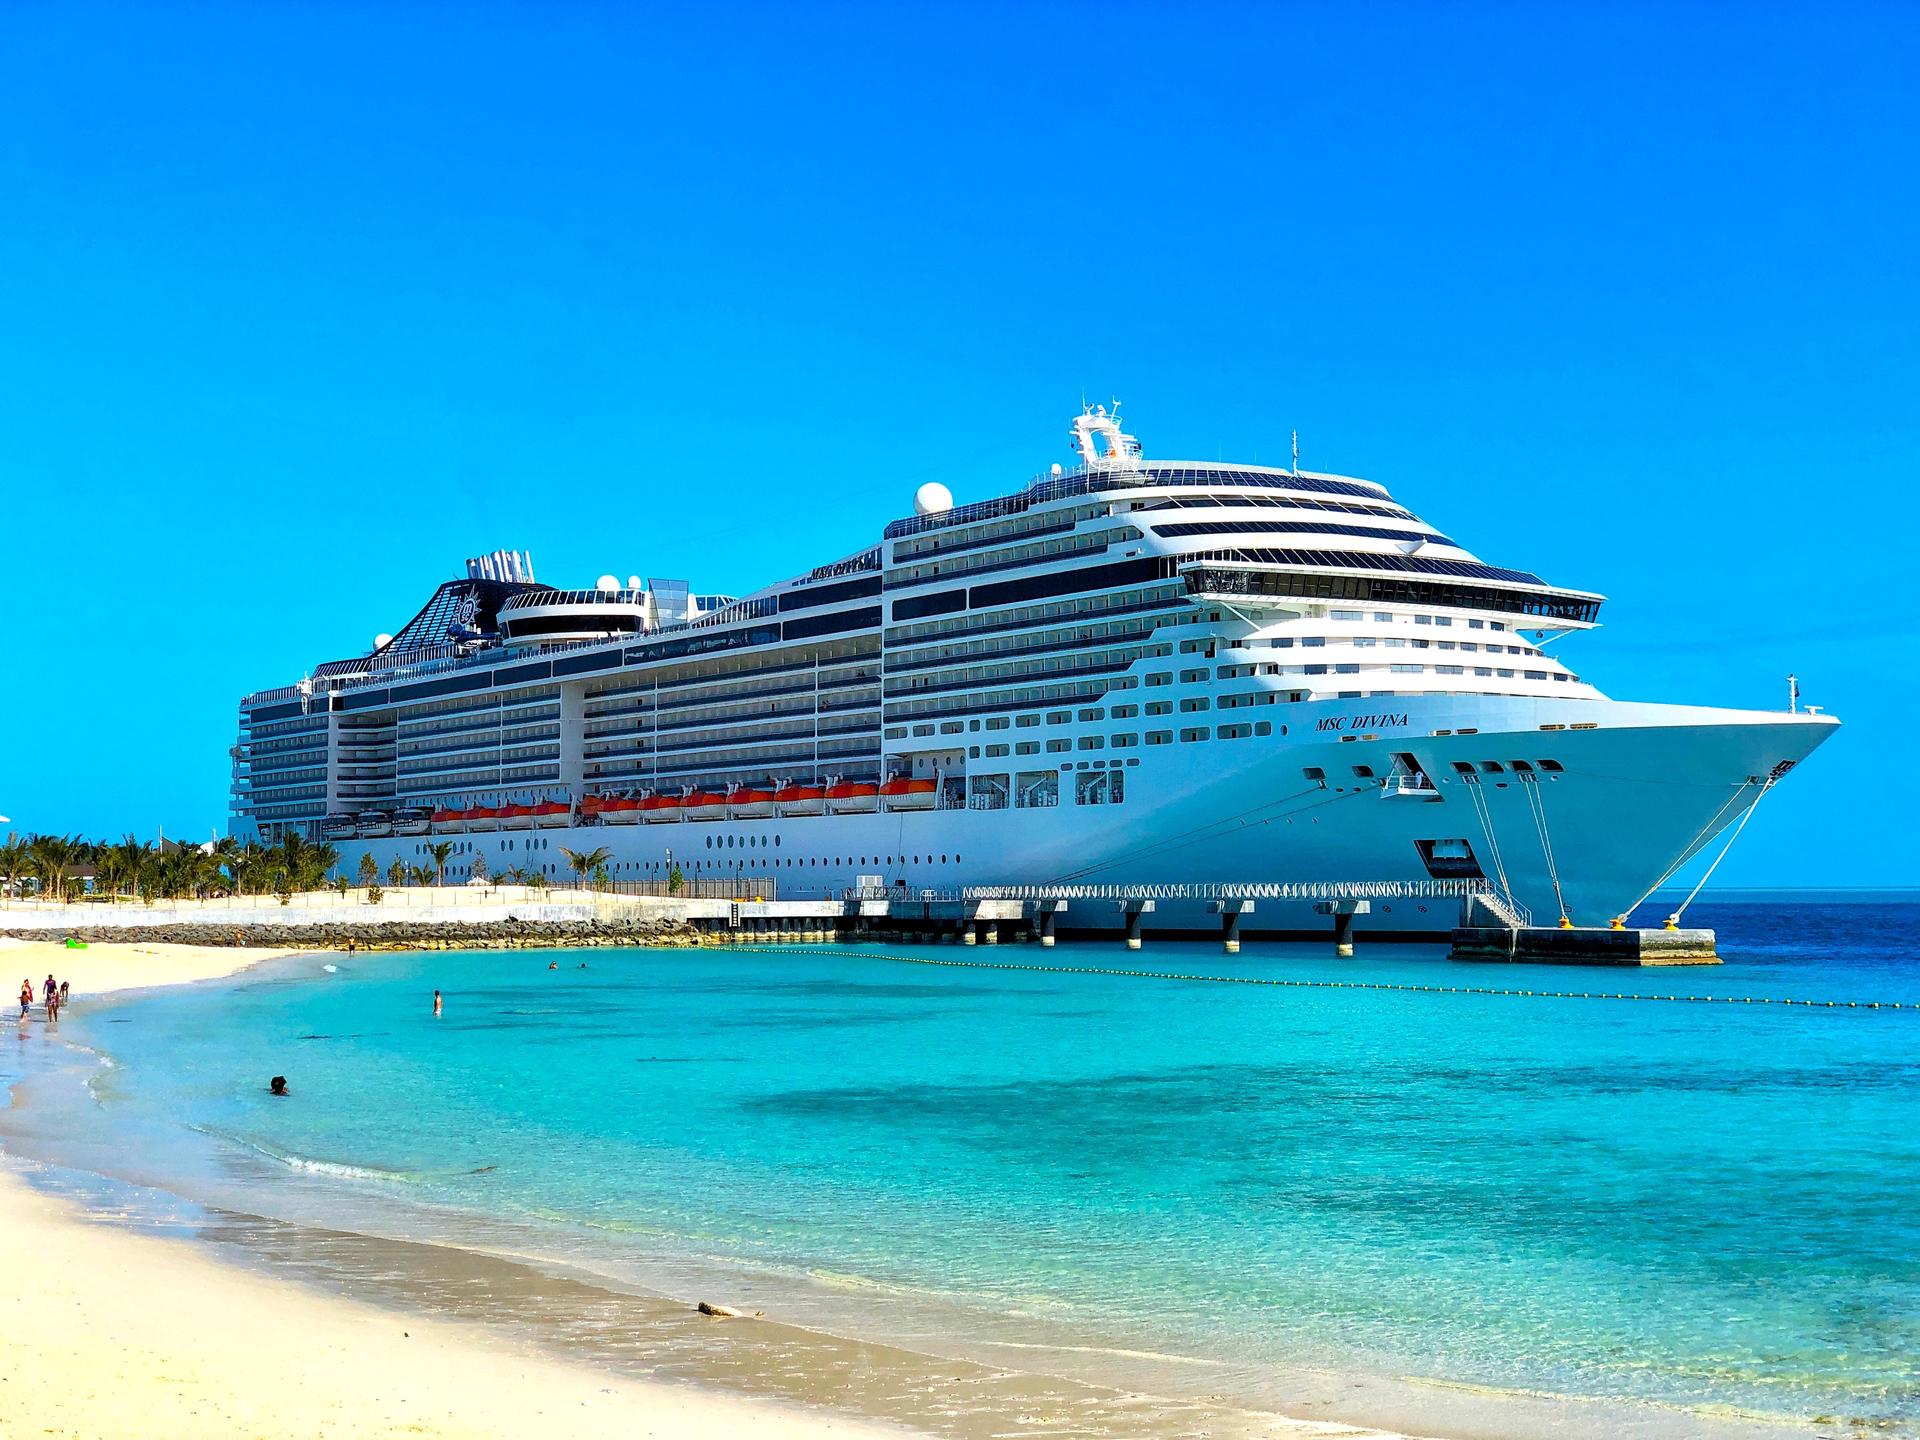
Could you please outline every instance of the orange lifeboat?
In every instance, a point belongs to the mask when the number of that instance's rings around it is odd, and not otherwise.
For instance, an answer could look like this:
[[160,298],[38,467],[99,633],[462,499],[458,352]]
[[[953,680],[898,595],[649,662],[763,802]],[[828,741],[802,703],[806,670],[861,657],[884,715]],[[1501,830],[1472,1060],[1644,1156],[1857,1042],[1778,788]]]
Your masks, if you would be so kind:
[[535,825],[550,825],[565,824],[571,813],[569,805],[550,798],[532,807]]
[[650,823],[672,821],[680,819],[682,805],[680,796],[654,793],[634,802],[639,808],[640,818]]
[[579,812],[583,819],[597,816],[605,804],[605,797],[598,794],[589,794],[582,797],[579,803]]
[[604,822],[622,824],[634,823],[642,817],[641,812],[645,802],[631,796],[622,796],[604,799],[600,811],[600,817]]
[[825,787],[824,798],[827,809],[835,813],[868,813],[877,809],[879,786],[866,782],[838,781]]
[[774,804],[774,791],[744,786],[739,786],[730,791],[727,798],[729,808],[734,816],[744,818],[772,816]]
[[776,790],[773,799],[780,813],[784,815],[816,815],[822,812],[826,792],[825,788],[817,785],[807,785],[788,783]]
[[430,818],[430,824],[434,830],[449,830],[463,823],[467,817],[465,811],[443,807],[433,809]]
[[913,810],[934,808],[937,787],[934,779],[893,777],[879,787],[879,795],[889,810]]
[[511,826],[517,828],[526,828],[531,826],[534,814],[533,806],[516,802],[500,807],[497,813],[504,826]]
[[475,828],[484,829],[495,828],[501,812],[497,809],[483,805],[471,808],[464,812],[464,819],[473,824]]
[[692,789],[682,799],[682,811],[689,819],[710,820],[725,818],[728,797],[719,793]]

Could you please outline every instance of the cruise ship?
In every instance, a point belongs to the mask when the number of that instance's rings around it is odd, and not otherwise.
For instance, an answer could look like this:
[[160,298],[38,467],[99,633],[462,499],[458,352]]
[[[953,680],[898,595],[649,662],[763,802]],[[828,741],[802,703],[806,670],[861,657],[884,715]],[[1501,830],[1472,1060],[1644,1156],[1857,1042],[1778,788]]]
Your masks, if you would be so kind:
[[[569,876],[564,850],[606,849],[610,881],[762,877],[784,898],[813,898],[873,883],[914,892],[1009,886],[1102,887],[1478,880],[1513,917],[1601,926],[1621,917],[1745,818],[1765,793],[1836,728],[1832,716],[1610,700],[1557,655],[1555,643],[1596,626],[1604,597],[1484,562],[1367,479],[1258,465],[1149,460],[1113,407],[1086,407],[1072,422],[1070,459],[1009,494],[958,506],[943,485],[921,485],[907,514],[851,554],[741,596],[696,593],[685,580],[606,576],[587,589],[542,585],[519,550],[477,556],[369,653],[319,664],[300,681],[246,696],[233,749],[232,831],[269,840],[291,831],[335,844],[350,875],[364,853],[417,866],[441,840],[455,846],[454,874]],[[1457,906],[1406,898],[1374,907],[1368,925],[1434,931],[1455,923]],[[1312,921],[1306,905],[1262,907],[1260,928],[1297,929]],[[1157,907],[1150,926],[1199,924],[1178,902]]]

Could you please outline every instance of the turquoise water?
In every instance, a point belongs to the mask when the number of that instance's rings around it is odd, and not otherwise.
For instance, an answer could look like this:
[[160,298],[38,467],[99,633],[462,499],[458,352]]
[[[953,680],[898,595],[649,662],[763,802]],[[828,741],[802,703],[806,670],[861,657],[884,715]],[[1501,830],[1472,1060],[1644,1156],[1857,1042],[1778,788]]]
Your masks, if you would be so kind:
[[[1206,1389],[1282,1406],[1301,1367],[1797,1417],[1877,1417],[1920,1430],[1920,1013],[1234,985],[908,965],[847,951],[612,951],[356,956],[286,964],[254,980],[171,991],[69,1018],[64,1034],[113,1058],[92,1079],[92,1125],[137,1176],[269,1215],[398,1225],[457,1240],[467,1231],[676,1293],[727,1283],[780,1316],[1007,1359],[1029,1344],[1100,1356],[1128,1350],[1207,1359]],[[1151,968],[1304,979],[1920,1002],[1920,906],[1736,906],[1691,915],[1722,930],[1723,968],[1641,972],[1457,966],[1429,947],[1376,947],[1339,962],[1321,947],[1148,945]],[[970,951],[885,947],[886,954],[1091,966],[1130,964],[1117,944]],[[264,1093],[273,1073],[289,1076],[291,1099]]]

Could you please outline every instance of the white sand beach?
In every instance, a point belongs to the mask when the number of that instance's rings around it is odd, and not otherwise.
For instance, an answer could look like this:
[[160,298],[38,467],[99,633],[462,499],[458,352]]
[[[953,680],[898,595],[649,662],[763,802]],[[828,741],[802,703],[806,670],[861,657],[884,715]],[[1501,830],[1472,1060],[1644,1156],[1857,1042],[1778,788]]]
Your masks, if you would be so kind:
[[[203,1246],[126,1229],[122,1217],[101,1215],[34,1188],[10,1161],[0,1167],[0,1233],[10,1237],[6,1286],[0,1286],[0,1330],[7,1338],[7,1363],[0,1375],[0,1435],[122,1440],[221,1440],[225,1437],[395,1437],[668,1436],[716,1431],[782,1440],[842,1440],[903,1434],[895,1429],[678,1386],[629,1382],[458,1323],[420,1318],[322,1292],[226,1263]],[[294,951],[104,942],[73,951],[51,941],[0,945],[0,975],[8,964],[38,984],[50,970],[84,996],[216,978]]]
[[70,981],[76,998],[222,978],[262,962],[304,952],[294,949],[204,946],[157,943],[98,942],[70,950],[61,941],[0,938],[0,986],[11,999],[14,972],[33,981],[37,998],[46,974]]

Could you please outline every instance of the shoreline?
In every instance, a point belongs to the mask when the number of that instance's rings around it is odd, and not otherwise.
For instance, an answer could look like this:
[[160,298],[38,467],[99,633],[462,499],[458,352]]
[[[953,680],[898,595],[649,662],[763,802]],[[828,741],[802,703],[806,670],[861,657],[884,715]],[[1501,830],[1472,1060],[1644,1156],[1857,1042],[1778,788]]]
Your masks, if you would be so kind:
[[[237,1262],[121,1205],[90,1205],[32,1182],[52,1168],[0,1149],[0,1232],[33,1240],[15,1247],[1,1313],[14,1377],[0,1405],[9,1429],[55,1436],[193,1437],[298,1433],[322,1436],[403,1435],[465,1440],[553,1433],[608,1440],[649,1432],[725,1428],[775,1440],[897,1440],[912,1433],[901,1427],[678,1383],[643,1380],[557,1356],[536,1341],[472,1322],[369,1301],[277,1269]],[[228,978],[257,965],[310,953],[302,950],[112,943],[71,951],[55,941],[0,944],[0,962],[79,975],[78,1004],[154,988]]]
[[[171,1244],[208,1270],[247,1276],[282,1299],[261,1304],[297,1331],[302,1296],[362,1307],[392,1320],[452,1326],[491,1355],[567,1352],[572,1385],[597,1377],[611,1384],[635,1373],[673,1376],[663,1390],[773,1408],[783,1423],[813,1420],[827,1406],[834,1435],[926,1433],[966,1437],[1004,1433],[1008,1423],[1120,1436],[1480,1436],[1633,1434],[1646,1436],[1786,1434],[1780,1423],[1635,1408],[1630,1430],[1618,1427],[1619,1407],[1574,1397],[1488,1392],[1415,1377],[1315,1376],[1281,1412],[1165,1385],[1166,1365],[1192,1357],[1142,1356],[1124,1368],[1126,1391],[1062,1373],[1006,1368],[977,1345],[953,1344],[944,1359],[888,1343],[886,1326],[865,1325],[866,1339],[773,1320],[710,1321],[691,1315],[691,1305],[508,1249],[340,1231],[218,1210],[212,1225],[195,1228],[200,1245]],[[84,965],[113,983],[86,985],[86,997],[163,984],[219,978],[274,958],[314,953],[220,948],[200,954],[174,947],[100,945],[76,952],[48,943],[43,951]],[[72,1253],[107,1220],[137,1226],[122,1206],[86,1208],[44,1196],[68,1208],[54,1248]],[[628,1419],[673,1419],[643,1394]],[[571,1317],[617,1311],[617,1325],[581,1326]],[[0,1186],[28,1187],[10,1168],[0,1168]],[[964,1392],[975,1409],[962,1416],[948,1392]],[[758,1433],[812,1435],[813,1430],[768,1429]],[[497,1434],[453,1428],[428,1434]],[[369,1433],[363,1416],[349,1433]],[[481,1279],[487,1303],[473,1303]]]

